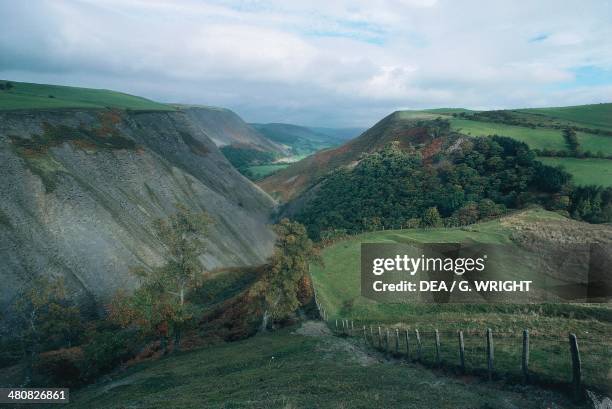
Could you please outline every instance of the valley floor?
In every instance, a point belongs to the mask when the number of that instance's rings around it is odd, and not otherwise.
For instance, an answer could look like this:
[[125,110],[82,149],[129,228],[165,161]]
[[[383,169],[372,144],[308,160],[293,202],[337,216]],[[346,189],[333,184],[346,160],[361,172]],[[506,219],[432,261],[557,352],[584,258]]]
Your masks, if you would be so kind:
[[359,343],[332,336],[322,322],[310,321],[299,327],[261,335],[245,340],[182,353],[159,360],[139,364],[109,379],[71,394],[71,408],[372,408],[572,408],[577,406],[560,394],[535,388],[489,383],[473,378],[460,378],[450,377],[422,367],[397,361],[387,361],[380,355],[362,348]]

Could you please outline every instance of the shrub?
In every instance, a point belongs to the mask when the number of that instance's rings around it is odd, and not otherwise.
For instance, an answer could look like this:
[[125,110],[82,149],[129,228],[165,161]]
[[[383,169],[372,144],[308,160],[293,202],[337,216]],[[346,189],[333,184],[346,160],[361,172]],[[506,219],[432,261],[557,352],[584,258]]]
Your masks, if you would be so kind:
[[38,382],[45,385],[61,387],[71,387],[76,386],[82,383],[81,370],[84,363],[84,355],[83,350],[79,347],[72,347],[41,353],[34,365],[34,369]]

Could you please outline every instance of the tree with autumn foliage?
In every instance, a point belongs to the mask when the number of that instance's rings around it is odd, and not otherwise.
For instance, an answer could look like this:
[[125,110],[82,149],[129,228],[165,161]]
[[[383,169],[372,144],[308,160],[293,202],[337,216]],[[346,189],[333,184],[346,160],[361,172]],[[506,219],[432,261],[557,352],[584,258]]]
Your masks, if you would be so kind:
[[260,284],[264,295],[266,308],[262,327],[267,327],[269,320],[276,321],[281,321],[290,317],[306,301],[304,285],[310,286],[309,273],[309,262],[318,260],[318,256],[312,242],[308,237],[305,227],[301,224],[284,218],[274,227],[277,237],[274,252],[269,265]]
[[140,280],[140,287],[131,295],[119,292],[111,306],[111,318],[123,326],[138,325],[144,332],[154,334],[160,338],[161,346],[165,353],[168,334],[173,333],[175,350],[179,349],[182,331],[187,323],[192,317],[186,298],[188,292],[200,284],[203,274],[203,266],[198,258],[206,249],[203,241],[212,219],[204,212],[194,212],[182,205],[177,205],[177,212],[167,219],[158,219],[154,225],[158,237],[168,250],[168,261],[162,266],[151,269],[140,267],[132,269],[132,273]]

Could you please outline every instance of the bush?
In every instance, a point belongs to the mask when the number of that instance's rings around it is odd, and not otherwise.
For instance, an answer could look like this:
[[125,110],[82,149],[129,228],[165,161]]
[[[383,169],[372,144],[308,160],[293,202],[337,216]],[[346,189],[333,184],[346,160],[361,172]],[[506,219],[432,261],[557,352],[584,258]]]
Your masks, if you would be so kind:
[[40,354],[33,368],[36,375],[36,383],[57,387],[72,387],[77,386],[82,383],[82,369],[84,365],[84,355],[83,350],[79,347],[74,347],[45,352]]
[[134,357],[144,341],[135,330],[105,329],[99,332],[90,333],[90,342],[83,348],[84,360],[81,370],[82,379],[89,381],[101,375],[109,372],[122,363]]

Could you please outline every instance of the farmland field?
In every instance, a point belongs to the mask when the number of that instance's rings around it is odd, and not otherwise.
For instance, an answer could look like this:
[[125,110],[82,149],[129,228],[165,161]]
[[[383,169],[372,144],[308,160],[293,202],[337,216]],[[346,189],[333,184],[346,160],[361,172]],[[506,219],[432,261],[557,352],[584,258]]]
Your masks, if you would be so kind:
[[608,159],[597,159],[589,158],[585,159],[571,158],[545,157],[540,157],[539,160],[548,165],[553,166],[563,166],[565,170],[573,176],[574,183],[578,185],[593,185],[612,186],[612,160]]
[[[471,136],[483,136],[496,135],[507,136],[526,143],[531,149],[544,149],[563,150],[567,149],[564,139],[560,130],[554,129],[538,128],[534,129],[518,126],[509,125],[497,123],[458,119],[451,119],[451,125],[452,129]],[[583,135],[578,134],[579,138]]]
[[585,126],[606,129],[612,129],[612,103],[596,104],[577,106],[524,109],[518,110],[518,112],[523,112],[542,115],[573,122]]
[[255,165],[247,168],[253,175],[253,180],[258,180],[263,178],[281,169],[288,167],[291,163],[279,163],[275,164]]

